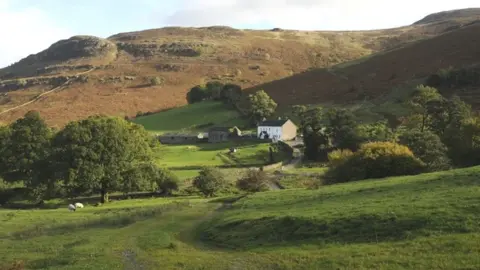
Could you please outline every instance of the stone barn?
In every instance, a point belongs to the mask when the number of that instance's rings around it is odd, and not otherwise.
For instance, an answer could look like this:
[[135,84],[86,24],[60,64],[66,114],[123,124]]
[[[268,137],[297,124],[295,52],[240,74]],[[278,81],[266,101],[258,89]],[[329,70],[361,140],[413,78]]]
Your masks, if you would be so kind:
[[214,127],[210,129],[208,133],[208,142],[212,143],[216,143],[228,141],[229,134],[230,134],[229,128],[225,127]]
[[199,142],[204,137],[203,134],[199,133],[200,134],[165,134],[157,136],[157,137],[162,144],[194,144]]

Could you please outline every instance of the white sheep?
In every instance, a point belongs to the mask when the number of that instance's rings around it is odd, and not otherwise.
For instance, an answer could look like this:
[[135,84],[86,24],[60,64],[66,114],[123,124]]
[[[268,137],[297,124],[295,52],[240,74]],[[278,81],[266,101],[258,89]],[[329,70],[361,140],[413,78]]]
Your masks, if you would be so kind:
[[69,204],[68,207],[69,211],[76,211],[76,209],[75,205],[71,204]]
[[82,203],[76,202],[78,203],[75,203],[74,207],[75,205],[75,208],[84,208],[84,205]]

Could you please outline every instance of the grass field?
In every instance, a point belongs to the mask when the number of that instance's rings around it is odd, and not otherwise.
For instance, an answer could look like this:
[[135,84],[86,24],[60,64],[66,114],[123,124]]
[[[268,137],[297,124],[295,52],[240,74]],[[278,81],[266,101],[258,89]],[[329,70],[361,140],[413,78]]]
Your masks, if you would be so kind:
[[191,197],[172,199],[151,199],[118,201],[99,207],[88,206],[75,212],[68,212],[66,208],[43,210],[22,210],[0,209],[0,262],[10,264],[16,261],[23,261],[27,269],[450,269],[478,269],[480,265],[480,192],[479,167],[408,177],[400,177],[322,187],[318,190],[299,189],[267,192],[250,195],[233,203],[230,207],[221,207],[221,200],[208,200]]
[[208,101],[198,103],[185,106],[146,116],[138,117],[133,121],[144,126],[149,131],[161,134],[170,132],[191,131],[207,131],[209,127],[202,127],[202,125],[208,125],[210,122],[216,126],[225,126],[230,127],[237,126],[241,127],[247,123],[236,110],[230,109],[220,102]]
[[[231,141],[222,143],[206,143],[191,145],[163,145],[157,152],[157,159],[160,166],[172,168],[187,168],[196,167],[200,168],[206,166],[230,166],[234,167],[238,166],[242,167],[247,166],[258,166],[263,165],[269,161],[269,143],[259,143],[255,141],[239,141],[237,142]],[[229,147],[237,147],[237,152],[229,156]],[[276,157],[276,161],[281,161],[284,157],[279,153]]]
[[[240,168],[251,167],[259,167],[269,162],[269,143],[260,143],[253,141],[241,141],[237,142],[229,142],[212,144],[210,143],[205,143],[193,145],[164,145],[157,151],[157,165],[171,169],[174,174],[178,176],[180,180],[184,180],[191,179],[198,175],[201,168],[206,166],[213,167],[221,167],[226,177],[233,181],[236,180],[243,170]],[[286,154],[282,152],[274,153],[275,162],[281,161],[286,158]],[[229,148],[234,146],[238,149],[237,153],[230,155]]]

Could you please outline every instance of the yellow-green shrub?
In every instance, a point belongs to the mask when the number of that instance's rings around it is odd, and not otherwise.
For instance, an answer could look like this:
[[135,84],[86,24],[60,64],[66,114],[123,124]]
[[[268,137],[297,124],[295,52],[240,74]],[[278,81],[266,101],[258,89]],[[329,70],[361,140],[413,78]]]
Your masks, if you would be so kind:
[[381,178],[391,176],[408,175],[412,175],[420,173],[424,171],[425,165],[420,159],[416,158],[410,149],[405,146],[390,142],[370,142],[362,145],[358,151],[347,157],[341,162],[336,163],[336,165],[331,166],[329,170],[326,174],[327,183],[337,183],[353,181],[374,178]]
[[353,153],[351,150],[347,149],[338,149],[340,150],[335,150],[329,153],[328,154],[329,167],[335,167],[339,165],[349,159],[353,154]]

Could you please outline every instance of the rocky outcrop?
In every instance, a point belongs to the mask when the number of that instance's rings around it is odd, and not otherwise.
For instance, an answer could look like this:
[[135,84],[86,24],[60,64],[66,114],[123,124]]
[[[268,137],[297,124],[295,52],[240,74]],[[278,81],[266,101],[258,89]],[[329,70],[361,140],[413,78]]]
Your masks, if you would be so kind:
[[9,91],[14,91],[19,90],[30,87],[40,85],[47,85],[52,87],[56,87],[64,84],[70,81],[71,83],[75,82],[84,83],[88,82],[89,77],[85,75],[76,75],[74,76],[65,76],[47,77],[43,77],[28,79],[20,79],[0,82],[0,91],[4,92]]
[[75,36],[68,39],[59,41],[50,46],[49,48],[37,54],[28,56],[17,64],[32,64],[40,62],[59,61],[65,61],[78,58],[93,57],[105,56],[109,54],[115,54],[117,49],[114,43],[104,39],[92,36]]
[[137,44],[120,42],[116,44],[118,48],[136,57],[152,57],[156,55],[168,55],[188,57],[193,57],[201,55],[202,49],[212,47],[211,45],[202,43],[175,43],[177,42],[160,44],[148,43],[143,43]]
[[179,72],[184,70],[185,68],[186,67],[182,65],[170,64],[159,64],[155,65],[156,70],[162,72]]

